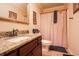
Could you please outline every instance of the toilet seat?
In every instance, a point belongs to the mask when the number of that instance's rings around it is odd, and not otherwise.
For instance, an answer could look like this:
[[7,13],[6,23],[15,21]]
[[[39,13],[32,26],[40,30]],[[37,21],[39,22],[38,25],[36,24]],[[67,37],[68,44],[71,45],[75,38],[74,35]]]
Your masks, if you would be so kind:
[[43,39],[42,40],[42,44],[49,45],[51,44],[51,41]]

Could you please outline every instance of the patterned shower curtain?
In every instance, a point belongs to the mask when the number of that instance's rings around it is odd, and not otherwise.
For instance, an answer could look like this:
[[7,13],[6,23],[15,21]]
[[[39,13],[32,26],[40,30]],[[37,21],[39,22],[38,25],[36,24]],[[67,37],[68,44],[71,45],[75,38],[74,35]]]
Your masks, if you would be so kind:
[[58,11],[57,14],[58,15],[57,19],[57,23],[55,24],[53,23],[54,17],[53,18],[54,13],[52,12],[53,13],[49,13],[41,14],[41,19],[40,24],[41,22],[40,26],[40,30],[43,37],[43,39],[48,40],[50,40],[52,43],[52,45],[66,47],[67,49],[67,31],[66,30],[67,26],[66,28],[67,22],[66,24],[67,20],[66,17],[67,19],[66,15],[67,16],[66,12],[67,14],[66,10],[61,10],[63,11]]
[[58,19],[57,24],[53,24],[54,28],[53,27],[54,31],[54,34],[53,45],[57,46],[66,47],[67,49],[67,29],[66,31],[67,27],[66,24],[67,26],[67,16],[66,12],[67,14],[66,10],[61,10],[63,11],[58,11]]

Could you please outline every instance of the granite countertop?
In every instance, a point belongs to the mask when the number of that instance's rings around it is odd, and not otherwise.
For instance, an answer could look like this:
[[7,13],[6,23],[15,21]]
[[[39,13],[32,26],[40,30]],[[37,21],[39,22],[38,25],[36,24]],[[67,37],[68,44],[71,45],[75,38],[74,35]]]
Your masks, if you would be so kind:
[[[25,39],[17,42],[11,42],[7,40],[11,40],[9,39],[10,37],[1,38],[0,41],[0,55],[4,55],[13,50],[18,48],[27,43],[33,40],[35,40],[33,39],[39,36],[41,36],[41,34],[40,33],[36,34],[25,34],[20,36],[29,36],[31,37],[27,39],[29,40]],[[11,38],[13,38],[12,36]]]

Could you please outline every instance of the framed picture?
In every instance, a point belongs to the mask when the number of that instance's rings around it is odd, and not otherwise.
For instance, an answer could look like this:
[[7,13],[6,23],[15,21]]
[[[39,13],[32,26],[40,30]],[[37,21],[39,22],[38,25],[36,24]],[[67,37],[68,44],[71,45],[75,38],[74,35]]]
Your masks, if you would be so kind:
[[17,19],[17,14],[15,12],[11,11],[9,11],[9,18],[16,19]]
[[35,11],[33,11],[33,24],[36,25],[37,23],[37,16]]
[[79,9],[79,3],[73,3],[73,13],[76,13]]

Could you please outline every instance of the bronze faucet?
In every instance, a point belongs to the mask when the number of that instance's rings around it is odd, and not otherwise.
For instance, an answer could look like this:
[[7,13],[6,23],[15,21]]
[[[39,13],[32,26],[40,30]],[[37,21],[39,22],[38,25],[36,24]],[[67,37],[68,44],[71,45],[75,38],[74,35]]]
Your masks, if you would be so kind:
[[20,30],[16,29],[13,29],[13,30],[5,33],[5,35],[10,37],[17,36],[18,35],[18,31]]
[[18,35],[18,31],[20,30],[16,29],[13,29],[12,34],[12,36],[17,36]]

